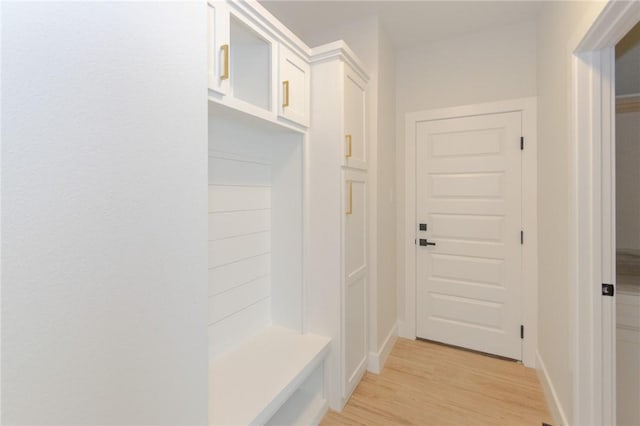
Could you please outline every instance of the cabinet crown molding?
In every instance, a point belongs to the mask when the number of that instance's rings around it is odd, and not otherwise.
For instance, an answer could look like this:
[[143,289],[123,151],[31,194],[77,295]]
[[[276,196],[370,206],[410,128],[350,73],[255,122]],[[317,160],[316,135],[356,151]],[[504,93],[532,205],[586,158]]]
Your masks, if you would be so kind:
[[236,10],[241,11],[245,17],[249,18],[281,43],[285,45],[305,60],[309,60],[310,49],[302,40],[274,16],[256,0],[208,0],[209,4],[215,5],[215,3],[226,3]]
[[310,60],[312,64],[335,59],[339,59],[349,64],[365,82],[369,82],[369,75],[366,68],[362,62],[343,40],[340,40],[322,45],[311,49]]

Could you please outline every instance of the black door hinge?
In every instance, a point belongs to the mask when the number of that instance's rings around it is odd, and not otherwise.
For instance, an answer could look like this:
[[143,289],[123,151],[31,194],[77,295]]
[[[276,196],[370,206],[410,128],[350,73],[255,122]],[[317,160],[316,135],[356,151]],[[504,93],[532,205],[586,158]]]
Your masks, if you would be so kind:
[[525,137],[521,136],[520,141],[520,146],[521,150],[524,150],[524,138]]
[[607,284],[603,283],[602,286],[602,295],[604,296],[608,296],[613,297],[615,292],[614,285],[612,284]]
[[524,233],[521,229],[520,238],[521,244],[525,243],[524,242]]
[[524,327],[522,324],[520,327],[520,333],[521,339],[524,339]]

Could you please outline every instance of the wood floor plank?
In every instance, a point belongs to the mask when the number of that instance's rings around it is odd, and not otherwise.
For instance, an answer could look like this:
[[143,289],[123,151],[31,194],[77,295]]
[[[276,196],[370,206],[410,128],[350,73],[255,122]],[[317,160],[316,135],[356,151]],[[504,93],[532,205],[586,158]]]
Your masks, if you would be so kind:
[[485,425],[523,425],[540,426],[542,422],[553,424],[535,370],[525,367],[518,363],[429,342],[398,339],[380,376],[367,372],[341,414],[330,411],[322,421],[321,426],[343,425],[347,426],[406,425],[436,426]]

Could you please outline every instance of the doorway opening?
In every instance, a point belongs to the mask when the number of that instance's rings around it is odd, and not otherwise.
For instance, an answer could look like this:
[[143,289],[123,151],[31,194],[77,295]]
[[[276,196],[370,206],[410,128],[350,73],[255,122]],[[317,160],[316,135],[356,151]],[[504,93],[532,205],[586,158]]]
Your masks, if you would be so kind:
[[405,321],[399,329],[400,336],[412,339],[419,337],[521,360],[525,366],[535,367],[537,340],[537,179],[536,98],[525,98],[499,102],[415,112],[406,115],[406,196]]
[[522,200],[522,164],[525,153],[522,143],[522,111],[496,113],[416,122],[416,224],[418,244],[416,243],[417,337],[514,359],[522,360],[522,251],[523,247]]
[[640,424],[640,406],[637,399],[640,394],[640,189],[640,22],[615,46],[615,84],[616,88],[615,129],[615,162],[616,254],[615,271],[617,292],[616,297],[616,414],[618,424],[625,425]]

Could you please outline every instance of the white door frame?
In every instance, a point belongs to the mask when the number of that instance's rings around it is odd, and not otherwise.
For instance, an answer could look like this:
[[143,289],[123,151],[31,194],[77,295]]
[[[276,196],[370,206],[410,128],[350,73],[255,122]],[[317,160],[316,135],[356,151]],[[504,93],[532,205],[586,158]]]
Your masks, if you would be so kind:
[[576,46],[572,59],[572,106],[573,132],[569,170],[572,199],[569,212],[570,234],[569,252],[571,291],[573,302],[572,310],[573,390],[573,422],[577,425],[616,425],[615,342],[616,322],[614,297],[602,297],[601,283],[615,283],[615,77],[615,45],[640,19],[640,3],[610,1]]
[[523,324],[525,328],[525,338],[523,342],[523,362],[526,366],[535,367],[535,354],[537,346],[538,253],[537,248],[537,158],[536,98],[524,98],[513,100],[423,111],[406,114],[405,169],[405,178],[406,186],[404,243],[406,251],[405,262],[405,318],[399,328],[399,336],[411,339],[416,339],[417,286],[416,281],[416,156],[416,126],[418,122],[454,118],[509,112],[522,111],[523,135],[525,139],[525,147],[522,166],[523,180],[522,208],[525,242],[523,246],[522,275]]

